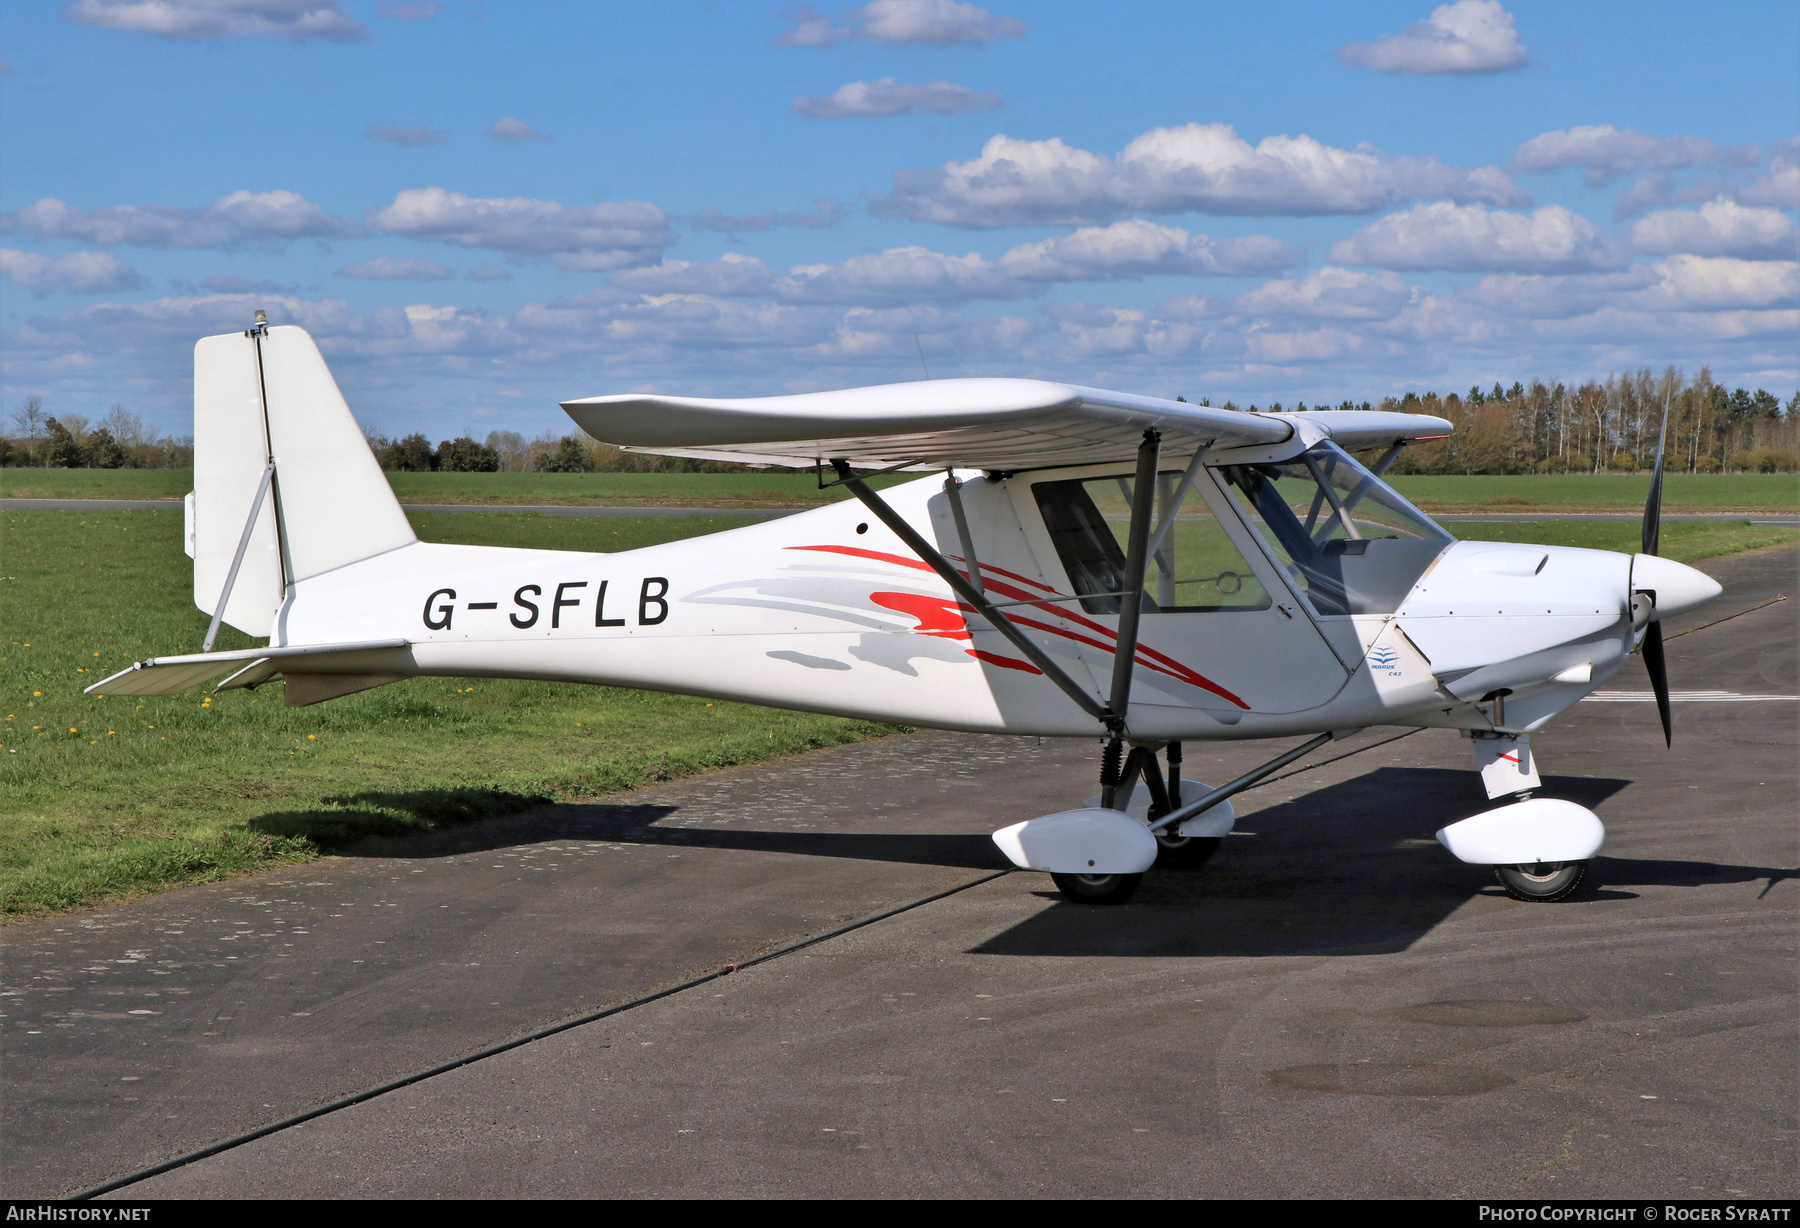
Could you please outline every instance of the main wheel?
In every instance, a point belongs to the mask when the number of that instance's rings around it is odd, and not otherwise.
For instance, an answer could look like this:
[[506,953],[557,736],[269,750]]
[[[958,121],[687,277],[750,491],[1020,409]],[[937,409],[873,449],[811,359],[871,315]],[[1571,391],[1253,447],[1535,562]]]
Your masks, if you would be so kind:
[[1122,904],[1132,896],[1140,884],[1144,874],[1111,874],[1097,875],[1052,873],[1053,881],[1063,896],[1073,902],[1093,904]]
[[1208,861],[1218,850],[1223,841],[1220,837],[1185,837],[1174,834],[1172,828],[1164,828],[1154,832],[1158,845],[1157,865],[1166,868],[1195,868]]
[[1583,880],[1588,863],[1583,860],[1574,862],[1494,867],[1497,880],[1511,898],[1529,902],[1556,902],[1571,896]]

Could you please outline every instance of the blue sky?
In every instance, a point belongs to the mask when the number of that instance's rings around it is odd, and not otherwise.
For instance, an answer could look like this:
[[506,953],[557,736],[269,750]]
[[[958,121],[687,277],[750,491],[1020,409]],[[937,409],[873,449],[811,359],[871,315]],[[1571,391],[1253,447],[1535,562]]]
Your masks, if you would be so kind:
[[51,412],[99,413],[118,401],[169,431],[187,431],[193,340],[245,325],[255,307],[314,332],[359,416],[378,431],[566,430],[556,400],[636,388],[750,396],[900,380],[961,374],[1037,375],[1155,394],[1293,404],[1525,378],[1580,378],[1665,362],[1789,394],[1800,379],[1800,9],[1790,4],[1507,3],[994,5],[918,0],[813,7],[739,3],[485,5],[464,0],[23,0],[0,7],[0,330],[7,411],[34,392]]

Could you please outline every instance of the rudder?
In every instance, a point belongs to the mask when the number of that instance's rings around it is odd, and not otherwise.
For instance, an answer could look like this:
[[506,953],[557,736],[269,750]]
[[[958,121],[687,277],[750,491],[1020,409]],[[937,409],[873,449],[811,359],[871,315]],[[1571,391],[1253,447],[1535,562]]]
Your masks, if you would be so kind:
[[215,611],[267,468],[273,468],[223,619],[251,636],[269,636],[290,587],[316,575],[416,542],[415,535],[312,337],[298,326],[281,326],[201,339],[195,350],[194,600],[208,615]]

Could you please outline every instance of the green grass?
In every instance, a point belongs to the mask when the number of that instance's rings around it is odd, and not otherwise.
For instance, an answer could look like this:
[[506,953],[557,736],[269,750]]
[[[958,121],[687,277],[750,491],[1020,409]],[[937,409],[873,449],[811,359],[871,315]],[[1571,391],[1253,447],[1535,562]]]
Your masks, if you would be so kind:
[[[175,698],[103,699],[82,695],[83,687],[143,656],[196,651],[207,621],[193,606],[179,512],[39,512],[0,514],[0,717],[0,917],[13,918],[81,907],[317,856],[370,835],[400,833],[524,807],[535,799],[591,796],[690,773],[880,735],[885,726],[665,694],[517,681],[418,679],[305,709],[286,709],[278,687],[228,692],[208,702],[200,688]],[[573,520],[540,516],[426,515],[415,518],[422,536],[435,540],[573,549],[623,550],[744,523],[731,518]],[[218,648],[247,647],[253,642],[227,628]]]
[[[1641,512],[1648,494],[1650,475],[1600,475],[1437,476],[1433,475],[1400,476],[1390,479],[1392,485],[1415,504],[1429,511],[1550,511]],[[1666,474],[1664,488],[1665,512],[1757,512],[1800,511],[1800,474],[1746,474],[1716,475]]]
[[[819,491],[812,473],[756,474],[509,474],[392,473],[387,476],[401,500],[411,503],[469,503],[766,508],[815,506],[847,497],[842,487]],[[1648,475],[1403,476],[1392,479],[1396,488],[1424,509],[1443,511],[1577,511],[1632,512],[1641,510],[1648,490]],[[0,497],[59,498],[179,498],[192,488],[192,471],[0,469]],[[1670,475],[1665,480],[1665,510],[1672,512],[1800,512],[1800,475]],[[911,478],[895,475],[873,480],[878,488]]]
[[[1570,546],[1633,553],[1641,548],[1641,526],[1634,523],[1546,520],[1542,521],[1460,522],[1446,526],[1458,539]],[[1744,521],[1721,520],[1704,522],[1664,522],[1661,527],[1659,554],[1678,562],[1691,563],[1714,557],[1800,541],[1800,528],[1756,526]]]
[[[207,621],[191,604],[189,563],[180,549],[181,514],[172,511],[0,513],[0,771],[0,918],[40,915],[311,858],[369,836],[400,834],[518,809],[539,799],[593,796],[687,773],[880,735],[886,726],[662,694],[517,681],[418,679],[309,708],[286,709],[277,687],[207,698],[201,689],[169,698],[99,699],[82,695],[83,687],[143,656],[196,651]],[[623,550],[736,526],[740,517],[554,519],[528,514],[413,514],[413,522],[426,540],[603,551]],[[1461,537],[1635,550],[1637,525],[1550,521],[1457,524]],[[1800,540],[1800,530],[1719,522],[1665,524],[1665,554],[1684,561]],[[218,647],[247,647],[252,642],[227,628]]]
[[15,498],[142,499],[180,499],[194,487],[192,470],[115,470],[0,468],[0,497]]

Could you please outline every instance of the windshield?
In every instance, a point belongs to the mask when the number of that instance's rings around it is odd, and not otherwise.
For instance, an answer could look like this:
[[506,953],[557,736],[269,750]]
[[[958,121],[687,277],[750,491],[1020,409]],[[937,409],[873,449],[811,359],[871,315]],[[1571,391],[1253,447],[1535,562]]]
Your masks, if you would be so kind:
[[1251,522],[1321,615],[1391,613],[1439,553],[1455,539],[1333,443],[1325,441],[1290,461],[1221,467],[1220,472]]

